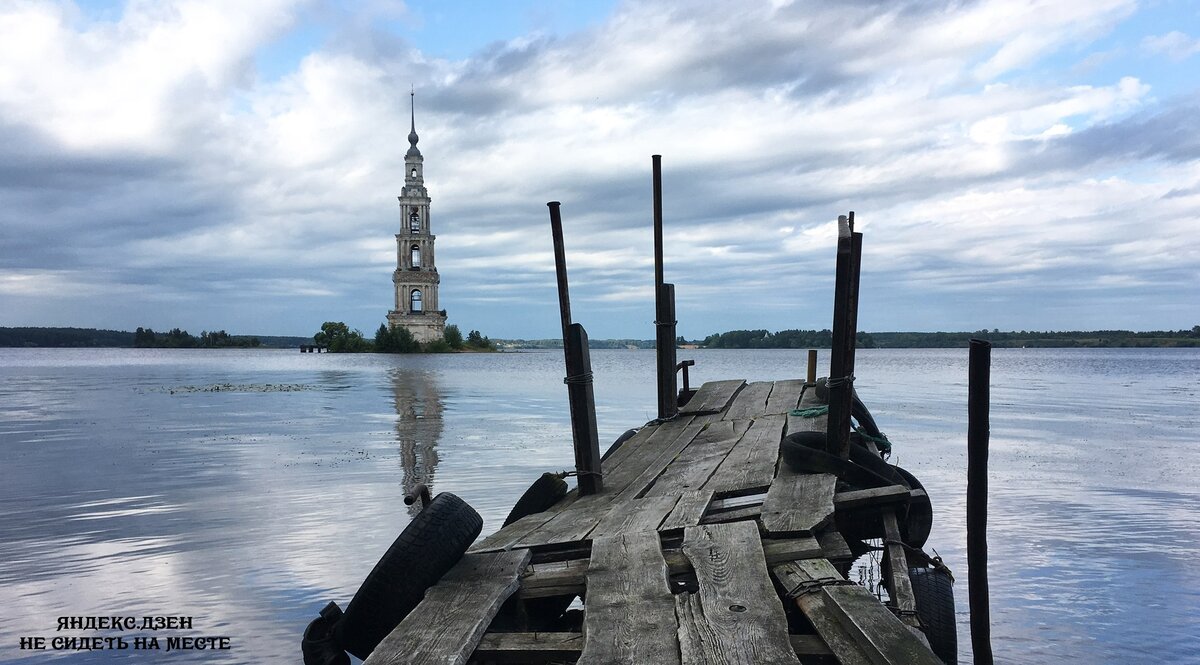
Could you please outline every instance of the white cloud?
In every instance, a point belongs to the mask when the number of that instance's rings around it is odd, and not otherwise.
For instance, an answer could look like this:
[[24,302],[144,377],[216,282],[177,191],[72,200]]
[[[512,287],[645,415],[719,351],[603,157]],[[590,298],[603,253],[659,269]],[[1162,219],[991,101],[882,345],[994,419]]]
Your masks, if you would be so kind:
[[1143,49],[1154,54],[1162,54],[1177,62],[1183,61],[1200,52],[1200,39],[1193,38],[1179,31],[1172,31],[1162,35],[1146,36],[1141,43]]

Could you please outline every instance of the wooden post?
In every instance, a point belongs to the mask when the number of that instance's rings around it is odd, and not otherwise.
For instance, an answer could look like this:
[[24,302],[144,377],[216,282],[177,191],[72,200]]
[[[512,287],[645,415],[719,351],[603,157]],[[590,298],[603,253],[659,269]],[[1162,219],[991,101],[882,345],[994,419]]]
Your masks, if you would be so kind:
[[655,269],[655,323],[658,418],[671,418],[678,413],[678,394],[676,376],[676,327],[674,285],[664,282],[663,251],[662,186],[661,179],[661,155],[652,155],[653,214],[654,255]]
[[571,405],[571,417],[576,469],[578,473],[579,496],[599,493],[603,487],[601,471],[601,457],[598,438],[591,367],[587,333],[581,324],[571,323],[564,341],[567,349],[566,363],[567,377],[563,380],[567,384],[569,401]]
[[600,458],[589,352],[586,333],[581,325],[572,323],[560,208],[560,202],[548,202],[550,217],[558,288],[566,370],[567,375],[564,381],[568,387],[569,407],[572,427],[573,445],[579,482],[580,496],[597,493],[602,489]]
[[[851,407],[853,394],[852,378],[853,367],[855,312],[857,294],[854,244],[855,240],[852,225],[852,217],[838,216],[839,235],[837,254],[832,337],[831,364],[828,383],[829,391],[829,410],[827,430],[828,451],[845,459],[849,458],[849,438]],[[857,243],[861,252],[861,234]]]
[[966,512],[968,576],[971,638],[975,664],[992,665],[993,657],[990,641],[990,615],[987,570],[987,545],[986,536],[988,480],[987,475],[988,448],[990,432],[989,414],[990,390],[990,342],[971,338],[969,352],[968,418],[968,454]]
[[817,355],[818,353],[816,349],[810,349],[808,352],[808,358],[806,384],[811,385],[815,385],[816,381],[817,363]]

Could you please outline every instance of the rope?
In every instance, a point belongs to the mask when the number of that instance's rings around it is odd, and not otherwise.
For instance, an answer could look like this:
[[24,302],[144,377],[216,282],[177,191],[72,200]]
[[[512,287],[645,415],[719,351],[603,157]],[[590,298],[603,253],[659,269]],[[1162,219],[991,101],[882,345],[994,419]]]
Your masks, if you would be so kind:
[[932,558],[921,549],[913,547],[899,540],[883,539],[883,545],[897,544],[904,548],[905,551],[917,558],[922,562],[930,566],[947,574],[952,582],[955,580],[952,572],[935,550]]
[[593,381],[593,373],[589,371],[583,373],[566,377],[563,380],[564,384],[591,384]]
[[799,582],[793,587],[786,594],[789,599],[794,599],[801,596],[818,591],[827,586],[853,585],[857,583],[848,580],[832,577],[823,577]]
[[844,385],[851,385],[855,379],[854,375],[844,376],[845,377],[828,378],[826,381],[827,388],[832,389],[840,387]]
[[572,476],[593,475],[602,477],[604,473],[600,472],[581,470],[576,470],[572,471],[562,471],[557,474],[561,478]]
[[661,322],[656,320],[653,325],[660,326],[672,326],[677,324],[677,320],[665,321]]
[[866,432],[864,428],[860,426],[854,426],[854,430],[863,438],[876,444],[880,452],[885,458],[891,454],[892,450],[892,442],[881,432],[878,437],[872,435]]
[[796,409],[791,411],[789,415],[806,418],[815,418],[828,413],[829,409],[828,405],[827,405],[805,409]]

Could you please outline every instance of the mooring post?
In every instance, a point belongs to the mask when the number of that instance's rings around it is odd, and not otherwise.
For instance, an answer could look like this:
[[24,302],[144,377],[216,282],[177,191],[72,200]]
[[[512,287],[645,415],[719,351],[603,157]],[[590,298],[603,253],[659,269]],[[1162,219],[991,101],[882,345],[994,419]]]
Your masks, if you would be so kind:
[[[845,459],[849,458],[849,439],[851,408],[853,395],[854,329],[856,322],[856,308],[857,295],[853,224],[852,213],[850,217],[843,215],[838,217],[839,236],[837,254],[830,372],[827,384],[829,391],[829,409],[827,429],[827,444],[829,452]],[[857,244],[861,252],[861,233]]]
[[808,352],[806,383],[808,385],[815,385],[816,381],[817,365],[817,355],[818,353],[816,349],[810,349]]
[[654,257],[655,273],[655,323],[658,418],[672,418],[678,411],[676,335],[674,285],[664,282],[663,252],[662,185],[661,178],[661,155],[652,155],[653,212]]
[[580,496],[597,493],[602,490],[602,481],[590,358],[586,332],[581,325],[572,323],[560,207],[560,202],[547,202],[550,216],[560,307],[566,374],[564,381],[567,385],[574,451]]
[[968,573],[971,638],[975,664],[992,665],[993,657],[990,641],[990,615],[987,570],[987,543],[986,536],[988,483],[987,472],[988,449],[990,433],[990,358],[991,342],[972,338],[969,343],[968,440],[966,515]]

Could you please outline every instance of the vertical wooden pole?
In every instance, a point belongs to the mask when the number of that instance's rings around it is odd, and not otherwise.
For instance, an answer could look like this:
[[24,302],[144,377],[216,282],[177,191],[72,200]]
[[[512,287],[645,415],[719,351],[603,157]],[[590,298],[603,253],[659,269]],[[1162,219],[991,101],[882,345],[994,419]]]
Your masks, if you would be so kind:
[[674,285],[664,283],[661,155],[652,155],[654,260],[655,264],[655,323],[658,418],[671,418],[678,413],[678,392],[676,376],[676,326]]
[[827,423],[827,448],[829,452],[845,459],[849,456],[849,429],[848,424],[853,387],[846,381],[849,374],[847,362],[853,362],[847,355],[846,337],[850,314],[849,307],[852,283],[852,234],[848,217],[843,215],[838,217],[839,236],[837,250],[830,370],[828,382],[829,394],[829,411]]
[[560,208],[560,202],[548,202],[550,217],[558,288],[566,370],[567,375],[563,382],[567,383],[574,452],[579,480],[579,492],[581,496],[601,492],[602,481],[589,350],[587,344],[587,335],[582,326],[571,322],[569,292]]
[[968,456],[966,510],[968,577],[971,637],[975,664],[992,665],[993,657],[990,641],[990,615],[987,570],[987,544],[986,537],[988,481],[987,474],[988,449],[990,433],[989,413],[990,391],[990,342],[971,338],[969,353],[968,418]]
[[601,453],[599,447],[589,346],[587,333],[581,324],[573,323],[569,325],[565,346],[568,350],[566,361],[567,377],[563,380],[567,384],[569,401],[572,405],[571,412],[575,459],[580,497],[601,492],[603,488],[601,469]]
[[806,381],[807,385],[815,385],[816,381],[817,365],[817,355],[818,353],[816,349],[809,349],[808,353]]

